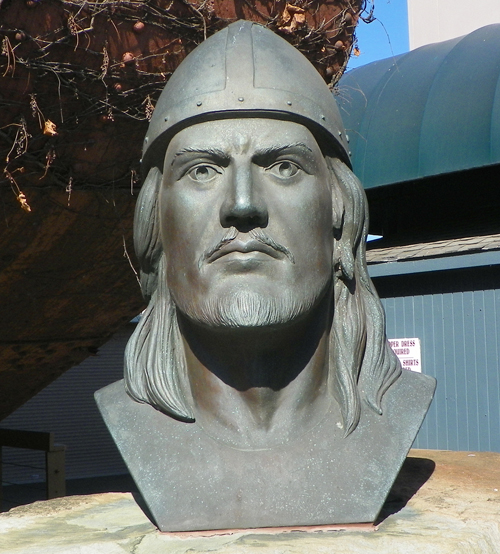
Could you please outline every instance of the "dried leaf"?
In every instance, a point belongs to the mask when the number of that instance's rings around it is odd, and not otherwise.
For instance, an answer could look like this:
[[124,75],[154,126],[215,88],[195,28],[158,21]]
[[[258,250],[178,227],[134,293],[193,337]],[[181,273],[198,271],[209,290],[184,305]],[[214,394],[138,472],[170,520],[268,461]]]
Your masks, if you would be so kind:
[[148,95],[144,101],[143,104],[145,104],[145,114],[147,119],[150,121],[154,111],[154,105],[152,104],[150,96]]
[[46,120],[44,125],[43,134],[46,135],[50,136],[54,136],[58,134],[56,130],[56,124],[54,123],[50,120]]
[[295,31],[298,28],[305,24],[306,20],[305,14],[305,10],[303,8],[287,3],[280,16],[278,20],[278,27],[282,32],[291,33]]
[[20,203],[21,204],[21,208],[27,212],[31,212],[31,208],[27,202],[25,194],[22,192],[20,192],[17,197],[17,199]]
[[295,14],[304,14],[305,12],[304,8],[294,5],[287,3],[286,7],[290,13]]
[[100,70],[101,68],[101,73],[100,77],[101,81],[106,76],[109,66],[109,61],[110,61],[106,46],[104,46],[103,49],[103,60]]

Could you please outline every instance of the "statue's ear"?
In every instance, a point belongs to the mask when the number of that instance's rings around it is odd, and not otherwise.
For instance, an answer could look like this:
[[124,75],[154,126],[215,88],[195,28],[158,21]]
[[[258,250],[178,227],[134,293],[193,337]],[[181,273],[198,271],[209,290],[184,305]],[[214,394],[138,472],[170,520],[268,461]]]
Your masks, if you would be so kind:
[[344,280],[352,280],[354,276],[354,259],[352,239],[352,222],[349,216],[349,206],[347,206],[347,213],[344,196],[342,192],[344,187],[340,179],[335,178],[332,187],[332,212],[334,243],[334,270],[337,277]]

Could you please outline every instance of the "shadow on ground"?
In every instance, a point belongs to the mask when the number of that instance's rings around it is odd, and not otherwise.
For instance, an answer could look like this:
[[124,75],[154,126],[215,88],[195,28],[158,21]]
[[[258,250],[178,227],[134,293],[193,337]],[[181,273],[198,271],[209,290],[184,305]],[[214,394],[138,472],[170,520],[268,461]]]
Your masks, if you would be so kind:
[[432,475],[436,465],[434,461],[426,458],[408,457],[405,461],[391,489],[387,498],[375,523],[377,526],[389,516],[398,512],[405,507],[408,502],[418,491]]

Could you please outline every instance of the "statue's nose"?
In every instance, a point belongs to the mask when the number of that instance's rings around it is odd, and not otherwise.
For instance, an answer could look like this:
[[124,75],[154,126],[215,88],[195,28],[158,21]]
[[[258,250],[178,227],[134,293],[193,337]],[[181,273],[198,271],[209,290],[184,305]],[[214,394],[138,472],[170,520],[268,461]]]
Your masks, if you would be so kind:
[[220,220],[223,227],[229,227],[233,226],[242,232],[246,232],[257,227],[266,227],[268,222],[268,214],[267,207],[258,183],[254,183],[254,178],[251,167],[241,167],[235,169],[233,177],[230,184],[226,189],[225,194],[220,210]]

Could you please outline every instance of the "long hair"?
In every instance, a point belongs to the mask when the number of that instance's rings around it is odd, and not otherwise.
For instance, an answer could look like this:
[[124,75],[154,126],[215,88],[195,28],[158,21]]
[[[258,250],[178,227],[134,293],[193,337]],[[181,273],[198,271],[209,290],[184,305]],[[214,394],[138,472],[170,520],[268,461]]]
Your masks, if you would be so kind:
[[[385,334],[385,318],[384,311],[367,271],[365,244],[368,226],[368,214],[366,197],[360,182],[343,162],[334,156],[325,156],[332,180],[333,237],[334,243],[334,308],[329,347],[329,376],[330,390],[340,405],[346,437],[359,423],[362,399],[378,414],[382,414],[381,400],[384,394],[401,374],[401,366],[389,346]],[[125,353],[125,384],[128,394],[137,401],[150,404],[157,409],[181,421],[194,421],[193,412],[182,392],[187,385],[187,369],[175,308],[166,284],[166,263],[160,237],[158,199],[163,174],[154,166],[148,173],[138,198],[134,222],[134,247],[140,263],[142,292],[149,304],[127,345]]]
[[385,333],[385,315],[382,305],[369,276],[366,261],[366,240],[368,229],[368,208],[366,196],[360,182],[345,164],[337,158],[326,157],[327,164],[335,179],[332,188],[332,197],[334,228],[334,313],[330,338],[330,373],[333,394],[339,403],[343,418],[345,435],[350,434],[359,423],[362,399],[378,414],[382,414],[381,400],[384,394],[401,374],[401,365],[389,345]]

